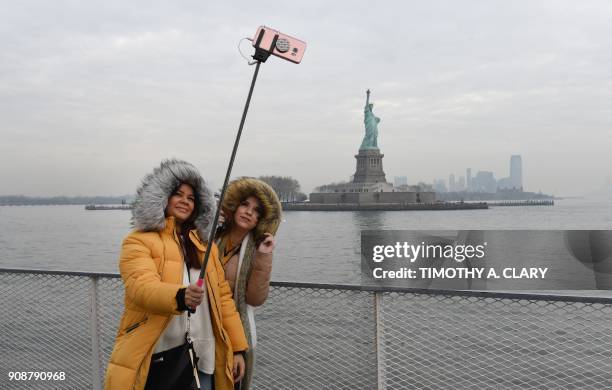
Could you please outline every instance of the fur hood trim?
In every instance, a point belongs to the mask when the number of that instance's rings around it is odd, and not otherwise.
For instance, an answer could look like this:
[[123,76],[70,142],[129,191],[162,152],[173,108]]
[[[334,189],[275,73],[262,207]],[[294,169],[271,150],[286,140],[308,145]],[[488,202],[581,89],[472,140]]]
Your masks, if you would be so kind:
[[255,196],[261,203],[263,210],[263,216],[261,216],[256,226],[253,230],[253,235],[256,242],[262,238],[265,233],[270,233],[275,235],[280,224],[282,209],[280,202],[274,190],[269,185],[262,181],[257,179],[244,177],[234,180],[228,186],[224,195],[223,208],[225,215],[233,215],[242,201],[250,196]]
[[138,188],[132,212],[132,224],[138,231],[162,231],[166,226],[165,210],[172,192],[182,183],[190,184],[195,191],[198,213],[193,221],[202,241],[207,240],[214,217],[216,202],[211,191],[193,164],[177,159],[164,160],[152,173],[145,176]]

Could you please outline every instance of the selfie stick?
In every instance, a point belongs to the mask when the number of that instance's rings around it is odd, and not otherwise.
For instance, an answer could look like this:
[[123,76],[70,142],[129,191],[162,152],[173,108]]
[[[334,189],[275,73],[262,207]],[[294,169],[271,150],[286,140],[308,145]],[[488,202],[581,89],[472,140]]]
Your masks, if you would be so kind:
[[252,56],[255,61],[256,66],[248,95],[237,134],[234,144],[232,153],[219,199],[218,204],[212,224],[208,239],[207,246],[202,266],[197,284],[199,287],[203,287],[205,272],[215,235],[221,209],[226,189],[228,184],[236,154],[252,95],[261,63],[265,62],[274,49],[279,35],[276,34],[268,50],[259,47],[265,31],[261,30],[255,45],[256,49],[254,56]]

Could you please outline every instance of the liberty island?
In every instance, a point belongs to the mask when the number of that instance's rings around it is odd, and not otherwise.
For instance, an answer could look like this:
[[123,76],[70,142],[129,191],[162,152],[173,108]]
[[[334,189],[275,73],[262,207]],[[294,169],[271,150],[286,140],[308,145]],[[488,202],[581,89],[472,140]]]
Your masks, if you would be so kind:
[[378,147],[379,126],[381,119],[374,114],[374,104],[369,101],[371,92],[368,88],[366,92],[366,102],[364,108],[364,124],[365,132],[357,154],[353,157],[357,160],[355,171],[350,182],[336,185],[328,191],[310,193],[309,198],[309,203],[283,205],[284,210],[341,211],[370,210],[429,210],[484,209],[488,208],[487,203],[464,203],[436,202],[435,192],[424,189],[417,188],[413,190],[397,190],[392,183],[387,182],[385,173],[383,169],[383,155]]

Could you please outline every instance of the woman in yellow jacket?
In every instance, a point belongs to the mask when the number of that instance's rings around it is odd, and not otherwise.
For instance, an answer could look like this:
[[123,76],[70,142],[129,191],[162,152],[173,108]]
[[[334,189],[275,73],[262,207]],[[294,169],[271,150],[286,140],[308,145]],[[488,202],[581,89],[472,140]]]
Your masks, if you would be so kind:
[[[119,267],[125,287],[124,310],[105,377],[105,390],[154,388],[153,378],[159,363],[163,365],[163,352],[185,343],[185,331],[188,324],[192,334],[195,351],[199,358],[197,366],[203,388],[228,389],[232,389],[234,381],[240,380],[244,372],[244,353],[248,347],[243,328],[219,259],[216,245],[212,245],[212,252],[207,266],[204,289],[197,287],[196,280],[207,245],[200,240],[207,237],[214,215],[215,200],[194,165],[178,160],[167,160],[146,177],[138,189],[134,205],[132,220],[135,230],[123,240]],[[186,312],[188,307],[198,309],[188,318]]]

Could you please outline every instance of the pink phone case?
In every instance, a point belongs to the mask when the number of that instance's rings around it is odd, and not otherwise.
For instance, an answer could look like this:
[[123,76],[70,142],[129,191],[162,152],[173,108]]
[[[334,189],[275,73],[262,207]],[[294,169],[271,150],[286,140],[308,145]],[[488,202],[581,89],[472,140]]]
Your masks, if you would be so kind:
[[278,34],[278,38],[275,46],[271,54],[295,63],[300,63],[306,48],[306,43],[298,39],[289,36],[278,31],[265,26],[260,26],[255,33],[253,40],[253,46],[256,47],[260,33],[263,29],[264,34],[259,45],[262,49],[269,50],[276,34]]

